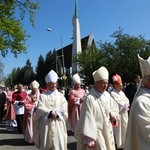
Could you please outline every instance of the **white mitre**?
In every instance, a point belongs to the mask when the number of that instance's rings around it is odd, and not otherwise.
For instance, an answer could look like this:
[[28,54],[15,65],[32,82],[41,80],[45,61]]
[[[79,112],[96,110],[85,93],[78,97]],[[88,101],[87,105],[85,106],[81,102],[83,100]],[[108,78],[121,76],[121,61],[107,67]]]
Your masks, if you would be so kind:
[[46,75],[45,80],[46,83],[52,82],[56,83],[58,79],[58,77],[57,73],[53,70],[52,70]]
[[35,79],[30,85],[31,89],[35,88],[39,88],[39,84]]
[[94,71],[92,75],[93,75],[93,78],[96,83],[96,81],[105,80],[106,79],[107,81],[109,77],[109,73],[107,69],[103,66],[98,69],[99,70]]
[[141,70],[142,76],[143,77],[148,76],[146,75],[150,75],[150,55],[147,60],[145,60],[138,55],[139,62]]
[[81,81],[80,77],[77,73],[73,75],[73,83],[75,84],[76,83],[80,84],[81,82]]

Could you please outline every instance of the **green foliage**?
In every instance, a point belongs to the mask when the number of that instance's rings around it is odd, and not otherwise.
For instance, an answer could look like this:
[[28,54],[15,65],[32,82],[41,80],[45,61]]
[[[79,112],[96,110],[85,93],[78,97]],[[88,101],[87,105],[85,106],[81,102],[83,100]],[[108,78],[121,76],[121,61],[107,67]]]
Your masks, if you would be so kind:
[[[137,55],[139,54],[142,56],[143,53],[145,50],[145,56],[147,52],[147,59],[150,52],[148,49],[146,52],[145,49],[146,45],[150,42],[146,40],[142,36],[134,37],[136,36],[131,36],[128,34],[123,34],[123,30],[119,28],[119,30],[113,33],[112,38],[114,38],[114,43],[107,43],[101,44],[101,49],[106,63],[106,67],[107,67],[110,73],[110,77],[114,74],[118,73],[119,74],[121,75],[124,81],[129,82],[134,75],[137,74],[141,74]],[[148,52],[149,51],[149,54]]]
[[45,86],[45,80],[44,82],[45,76],[45,61],[42,55],[40,55],[38,59],[37,65],[36,68],[36,80],[38,81],[41,86],[41,87]]
[[97,48],[93,47],[88,48],[87,50],[83,50],[83,52],[82,53],[78,55],[78,57],[77,61],[78,61],[80,67],[80,71],[81,77],[83,77],[88,84],[92,84],[93,82],[92,73],[99,68],[99,66],[103,65],[103,63],[101,51],[100,52]]
[[20,77],[21,68],[20,67],[19,67],[16,69],[15,67],[10,75],[11,84],[9,85],[13,85],[23,82],[21,81],[22,77],[21,75]]
[[3,71],[5,66],[4,65],[1,61],[0,64],[0,81],[2,81],[4,77],[4,75]]
[[22,82],[21,83],[25,85],[29,85],[35,78],[35,74],[33,70],[33,66],[32,68],[31,63],[29,59],[26,61],[26,63],[25,68],[24,66],[21,70],[22,74],[23,72],[22,77]]
[[[18,1],[20,0],[13,1],[15,0],[1,0],[0,3],[0,51],[2,56],[5,57],[9,50],[13,53],[16,58],[18,54],[27,52],[26,51],[26,46],[25,44],[28,37],[28,36],[21,23],[21,21],[24,17],[26,13],[29,13],[30,19],[30,21],[33,27],[34,27],[34,20],[35,10],[38,9],[38,4],[37,2],[33,2],[30,0]],[[20,15],[17,19],[17,14],[21,14]]]
[[1,31],[0,38],[0,47],[1,55],[5,57],[8,52],[9,49],[12,52],[16,58],[17,54],[24,52],[26,52],[26,49],[25,44],[26,38],[25,31],[23,31],[22,27],[19,21],[14,20],[10,20],[6,18],[0,18],[0,33]]
[[55,49],[52,53],[52,51],[50,51],[46,54],[46,58],[44,59],[42,55],[39,56],[38,61],[36,68],[36,79],[39,83],[41,87],[44,87],[45,85],[45,77],[49,71],[53,69],[54,71],[56,68],[56,63],[55,59],[56,57],[55,52],[56,54]]
[[21,70],[18,66],[17,70],[15,67],[12,71],[11,74],[8,75],[5,81],[5,85],[8,86],[12,86],[16,84],[21,83],[21,79],[20,72]]
[[51,52],[53,51],[49,51],[46,55],[45,62],[45,67],[46,65],[45,72],[45,77],[49,71],[52,70],[56,70],[56,56],[55,51]]
[[19,11],[21,21],[22,20],[23,20],[25,16],[26,13],[30,14],[29,15],[30,23],[31,21],[33,28],[34,26],[34,20],[35,12],[38,8],[39,10],[39,3],[38,2],[34,2],[31,0],[24,0],[24,2],[21,0],[17,0],[16,3],[17,9],[18,7],[17,11]]
[[125,82],[129,82],[135,74],[137,74],[141,75],[137,54],[138,56],[138,54],[145,59],[147,59],[150,54],[150,42],[149,40],[145,40],[144,37],[140,36],[136,37],[135,36],[131,36],[128,34],[124,34],[122,29],[118,28],[120,29],[115,32],[110,36],[114,39],[114,42],[108,42],[100,43],[100,49],[93,49],[92,47],[81,54],[79,54],[78,59],[79,64],[81,67],[80,73],[86,80],[88,84],[91,84],[92,78],[93,80],[92,73],[92,72],[98,69],[99,67],[104,66],[109,70],[110,76],[110,82],[111,80],[112,75],[117,73],[120,74]]
[[[132,77],[136,74],[141,74],[137,55],[139,53],[142,58],[146,59],[149,57],[150,53],[150,42],[149,40],[145,40],[144,37],[140,36],[137,37],[128,35],[123,33],[123,30],[119,29],[119,30],[113,33],[112,38],[114,39],[113,42],[103,42],[105,43],[100,42],[99,45],[99,49],[94,46],[92,46],[86,49],[84,49],[82,53],[77,56],[77,61],[80,67],[80,72],[79,72],[81,76],[84,80],[85,84],[90,85],[88,84],[93,84],[93,80],[92,73],[99,68],[99,67],[104,66],[109,70],[110,78],[111,80],[112,75],[117,73],[120,74],[123,79],[123,81],[128,82],[130,81]],[[55,49],[52,53],[52,51],[48,52],[45,59],[44,59],[42,55],[40,55],[37,63],[36,70],[36,77],[34,76],[33,69],[29,60],[27,61],[26,66],[22,68],[14,69],[10,76],[8,78],[7,83],[10,83],[11,80],[13,84],[18,83],[27,83],[24,81],[26,81],[30,82],[33,77],[39,82],[41,87],[45,87],[45,80],[44,80],[47,73],[52,69],[56,71],[56,54]],[[60,56],[60,61],[59,63],[57,59],[57,70],[60,77],[61,75],[60,70],[62,62],[61,63],[61,58]]]
[[15,67],[13,70],[11,74],[9,75],[8,76],[5,82],[5,83],[7,86],[11,86],[16,84],[21,83],[24,85],[29,85],[34,79],[35,81],[35,74],[33,70],[33,68],[29,59],[26,61],[26,65],[24,67],[20,68],[18,66],[17,70]]

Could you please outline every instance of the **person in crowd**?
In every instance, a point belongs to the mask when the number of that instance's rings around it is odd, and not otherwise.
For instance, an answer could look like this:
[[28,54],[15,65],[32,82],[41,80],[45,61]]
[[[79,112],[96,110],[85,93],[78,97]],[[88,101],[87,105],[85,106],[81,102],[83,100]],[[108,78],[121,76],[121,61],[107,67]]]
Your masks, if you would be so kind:
[[35,127],[34,128],[34,140],[36,147],[37,147],[41,150],[67,150],[67,136],[66,121],[68,118],[68,109],[67,111],[68,105],[67,101],[64,96],[64,95],[57,90],[57,84],[58,76],[56,72],[52,70],[46,75],[45,79],[47,88],[46,92],[41,94],[38,103],[35,116],[34,123]]
[[80,116],[80,112],[82,105],[85,94],[86,96],[85,90],[80,87],[81,83],[81,81],[80,76],[76,73],[77,74],[73,75],[73,89],[70,91],[68,103],[68,120],[71,127],[72,132],[74,132],[76,128],[76,126]]
[[18,90],[12,94],[12,102],[13,102],[16,115],[17,127],[18,132],[21,133],[22,133],[23,122],[24,108],[24,101],[25,101],[27,97],[27,93],[24,91],[23,86],[22,84],[18,84]]
[[6,95],[3,90],[3,87],[0,87],[0,123],[2,123],[4,116],[5,112],[4,114],[5,109],[6,99]]
[[47,91],[47,87],[44,86],[43,88],[40,88],[40,93],[45,93]]
[[131,106],[134,96],[137,90],[137,86],[138,86],[140,80],[140,76],[139,75],[135,75],[130,83],[126,86],[125,90],[125,94],[129,100],[130,104],[130,106]]
[[93,87],[93,85],[89,85],[88,89],[89,91],[90,93],[90,91]]
[[109,84],[107,90],[109,93],[112,91],[113,87],[113,85],[111,84]]
[[32,144],[34,144],[33,137],[33,120],[35,115],[37,103],[39,99],[40,94],[39,89],[39,84],[35,79],[30,85],[31,92],[30,93],[27,97],[25,101],[25,112],[23,118],[23,130],[24,140],[29,143]]
[[115,126],[114,131],[115,141],[117,149],[118,150],[123,150],[124,146],[126,132],[127,128],[128,120],[129,101],[129,100],[126,96],[122,90],[123,86],[121,77],[119,76],[121,75],[116,74],[115,75],[114,74],[112,78],[113,84],[113,88],[110,93],[110,94],[115,102],[117,103],[119,111],[119,116],[118,125],[117,129]]
[[59,91],[65,96],[65,87],[60,87]]
[[128,83],[125,82],[124,81],[122,90],[125,94],[125,91],[127,84]]
[[150,55],[149,58],[146,60],[145,60],[138,55],[139,62],[142,74],[142,78],[140,82],[136,93],[132,104],[129,116],[129,122],[128,124],[126,137],[124,150],[146,150],[150,149]]
[[81,113],[80,117],[75,133],[75,137],[78,141],[77,145],[77,149],[80,150],[91,150],[89,149],[96,150],[115,150],[115,145],[113,131],[113,126],[116,126],[117,124],[118,108],[117,104],[113,101],[110,95],[107,91],[109,74],[107,69],[103,66],[97,70],[93,72],[94,84],[93,88],[92,88],[84,101],[81,109]]
[[6,126],[10,126],[15,127],[17,126],[16,117],[15,111],[14,108],[12,101],[12,97],[13,91],[10,90],[9,87],[6,87],[5,92],[6,90],[6,96],[7,108],[5,116],[6,124]]
[[66,87],[65,93],[65,97],[68,102],[69,96],[69,94],[72,88],[73,87],[70,86]]
[[88,94],[89,94],[89,87],[87,86],[85,86],[85,93]]

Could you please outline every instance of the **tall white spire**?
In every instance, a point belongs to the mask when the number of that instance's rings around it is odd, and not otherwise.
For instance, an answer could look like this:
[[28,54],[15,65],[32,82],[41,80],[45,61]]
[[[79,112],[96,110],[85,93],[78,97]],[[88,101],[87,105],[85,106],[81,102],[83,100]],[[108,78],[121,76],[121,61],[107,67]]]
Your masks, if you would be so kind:
[[80,29],[80,26],[78,16],[77,0],[75,0],[75,11],[73,17],[73,39],[72,54],[72,74],[74,74],[78,72],[79,71],[79,67],[77,63],[74,59],[78,58],[77,57],[77,53],[78,54],[82,52],[81,45]]

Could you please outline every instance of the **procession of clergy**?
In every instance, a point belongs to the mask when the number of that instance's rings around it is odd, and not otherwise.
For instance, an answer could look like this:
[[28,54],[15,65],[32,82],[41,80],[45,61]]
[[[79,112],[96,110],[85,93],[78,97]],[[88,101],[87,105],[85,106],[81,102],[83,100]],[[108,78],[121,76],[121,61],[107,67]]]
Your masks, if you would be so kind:
[[26,92],[24,89],[22,84],[18,84],[17,88],[12,92],[7,88],[5,92],[7,101],[6,121],[6,125],[11,126],[17,126],[18,132],[23,134],[25,141],[35,145],[39,150],[67,150],[67,132],[66,121],[68,121],[71,127],[72,133],[77,140],[77,150],[117,150],[121,149],[128,150],[146,150],[150,149],[150,57],[146,60],[142,58],[138,55],[139,62],[142,75],[131,107],[129,101],[122,89],[122,80],[119,73],[112,76],[113,86],[110,91],[108,88],[109,71],[104,66],[100,66],[100,68],[92,73],[94,82],[90,90],[81,89],[81,81],[80,77],[77,73],[73,75],[73,85],[68,94],[68,99],[66,99],[63,93],[58,90],[57,85],[58,76],[56,72],[52,70],[46,75],[45,80],[47,89],[43,92],[39,92],[39,83],[34,80],[30,85],[30,91]]

